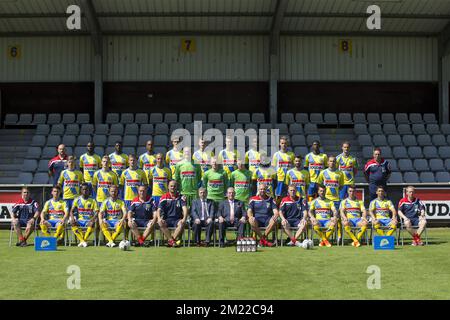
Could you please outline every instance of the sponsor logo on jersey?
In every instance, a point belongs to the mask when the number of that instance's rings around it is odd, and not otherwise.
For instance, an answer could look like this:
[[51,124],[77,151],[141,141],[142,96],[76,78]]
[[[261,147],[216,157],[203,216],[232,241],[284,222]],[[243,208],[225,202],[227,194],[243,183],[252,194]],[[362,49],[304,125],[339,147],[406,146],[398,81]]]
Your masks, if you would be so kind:
[[64,183],[66,187],[70,188],[71,187],[78,187],[79,185],[79,181],[75,180],[66,180]]
[[218,188],[223,186],[224,184],[222,180],[209,180],[208,183],[209,186],[213,188]]
[[128,180],[126,180],[126,185],[130,187],[132,187],[139,186],[140,184],[140,180],[130,179]]
[[322,170],[324,169],[324,165],[320,163],[310,163],[309,165],[309,169],[312,170]]
[[327,187],[334,188],[339,188],[339,182],[337,180],[325,179],[324,181],[324,185]]
[[195,171],[183,171],[185,172],[181,172],[181,176],[184,178],[188,178],[191,179],[195,178]]

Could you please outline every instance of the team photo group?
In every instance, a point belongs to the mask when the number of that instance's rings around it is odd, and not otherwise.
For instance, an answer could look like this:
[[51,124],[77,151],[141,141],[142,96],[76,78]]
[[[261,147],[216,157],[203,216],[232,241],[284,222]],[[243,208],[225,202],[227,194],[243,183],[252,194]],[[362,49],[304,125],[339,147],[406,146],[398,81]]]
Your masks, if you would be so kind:
[[404,197],[396,207],[388,197],[387,185],[391,171],[388,161],[383,159],[379,148],[374,148],[373,157],[362,169],[369,185],[370,204],[367,211],[362,200],[358,198],[355,184],[358,162],[351,154],[351,144],[345,140],[342,144],[342,153],[336,156],[322,154],[320,141],[314,141],[307,156],[290,152],[288,137],[279,138],[279,150],[270,158],[265,152],[258,152],[257,138],[250,138],[249,149],[243,156],[234,147],[234,137],[225,137],[225,149],[216,154],[208,150],[206,141],[201,137],[195,152],[189,147],[181,147],[180,137],[172,136],[173,148],[165,154],[153,152],[153,141],[146,141],[147,152],[139,156],[123,154],[121,141],[115,142],[115,152],[101,157],[94,152],[94,142],[87,143],[87,152],[78,159],[72,155],[67,155],[65,145],[57,145],[57,155],[49,161],[49,174],[52,180],[51,198],[42,205],[31,199],[30,189],[24,185],[21,191],[22,198],[14,205],[11,215],[12,225],[18,237],[17,246],[27,246],[27,240],[36,228],[46,236],[55,236],[62,245],[68,232],[72,231],[80,247],[88,247],[88,241],[99,233],[104,237],[106,246],[113,248],[121,233],[136,246],[148,246],[157,227],[170,247],[181,247],[186,227],[192,230],[192,240],[196,246],[212,246],[218,230],[218,246],[222,248],[233,242],[227,240],[227,230],[235,230],[236,240],[250,235],[256,236],[261,247],[272,247],[276,243],[269,241],[270,234],[281,228],[287,236],[286,245],[302,247],[301,238],[308,238],[308,229],[316,233],[321,247],[331,247],[333,242],[339,243],[345,233],[352,240],[351,246],[360,247],[369,228],[379,235],[393,235],[401,222],[411,235],[413,246],[424,245],[420,237],[426,226],[425,207],[415,196],[414,186],[407,186]]

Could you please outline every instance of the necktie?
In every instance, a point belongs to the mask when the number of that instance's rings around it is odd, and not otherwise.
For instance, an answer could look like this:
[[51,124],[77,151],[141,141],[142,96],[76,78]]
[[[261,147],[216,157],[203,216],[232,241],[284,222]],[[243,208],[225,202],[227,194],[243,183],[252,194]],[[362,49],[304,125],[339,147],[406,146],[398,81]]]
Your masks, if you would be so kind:
[[202,213],[201,220],[205,220],[205,204],[204,200],[201,200],[202,206]]
[[233,222],[234,220],[234,202],[232,201],[230,201],[230,221]]

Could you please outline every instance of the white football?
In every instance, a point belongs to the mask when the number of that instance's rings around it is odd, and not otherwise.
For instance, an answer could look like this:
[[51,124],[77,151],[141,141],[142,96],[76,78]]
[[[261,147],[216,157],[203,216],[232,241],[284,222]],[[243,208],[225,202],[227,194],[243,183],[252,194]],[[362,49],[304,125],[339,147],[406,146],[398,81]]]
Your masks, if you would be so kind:
[[313,245],[312,240],[308,239],[306,239],[302,242],[302,246],[304,249],[308,249],[307,250],[312,248]]
[[119,244],[119,248],[122,250],[128,250],[129,248],[129,241],[125,240],[122,240]]

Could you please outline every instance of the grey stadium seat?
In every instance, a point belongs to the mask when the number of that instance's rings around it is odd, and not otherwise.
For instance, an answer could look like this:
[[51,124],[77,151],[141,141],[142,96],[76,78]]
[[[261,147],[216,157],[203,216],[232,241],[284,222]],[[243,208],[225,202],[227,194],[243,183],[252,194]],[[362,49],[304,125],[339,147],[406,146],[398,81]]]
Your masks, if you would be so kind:
[[425,146],[423,149],[423,151],[424,157],[428,159],[436,158],[440,157],[438,155],[437,148],[434,146]]
[[325,124],[334,124],[334,125],[338,124],[338,119],[336,114],[334,113],[325,113],[324,115],[324,119],[323,119]]
[[318,135],[308,135],[306,138],[307,145],[310,146],[311,146],[314,141],[319,141],[320,143],[320,136]]
[[381,120],[383,124],[395,124],[395,122],[394,115],[391,113],[382,113],[381,116]]
[[61,115],[58,113],[50,113],[48,116],[47,120],[47,124],[51,124],[49,125],[56,124],[60,124],[61,122]]
[[148,135],[153,134],[154,130],[153,124],[141,124],[139,134],[142,135]]
[[262,123],[264,124],[260,124],[259,127],[260,130],[267,130],[270,135],[270,130],[272,129],[272,125],[269,123]]
[[35,173],[33,179],[32,183],[35,184],[47,184],[49,182],[49,178],[47,173],[41,172],[37,172],[39,173]]
[[110,155],[111,153],[115,152],[115,148],[112,146],[107,147],[105,149],[105,153],[106,155]]
[[281,116],[281,122],[283,123],[290,124],[295,123],[294,115],[291,113],[282,113]]
[[133,154],[135,155],[136,153],[136,149],[133,147],[123,147],[123,153],[124,153],[128,155]]
[[307,123],[304,127],[304,131],[306,135],[314,134],[317,135],[319,134],[316,124]]
[[370,124],[379,124],[381,122],[380,117],[378,113],[368,113],[367,116],[367,122]]
[[4,122],[5,125],[16,125],[19,119],[19,116],[16,114],[6,114]]
[[62,115],[62,124],[72,124],[76,122],[76,117],[74,113],[66,113]]
[[251,123],[247,123],[249,124],[245,124],[244,128],[244,132],[245,131],[249,129],[253,129],[257,131],[258,129],[258,128],[257,124]]
[[265,123],[265,117],[263,113],[253,113],[252,116],[252,123],[261,124],[261,123]]
[[226,134],[226,130],[228,129],[228,124],[224,123],[216,123],[214,127],[219,130],[224,134]]
[[409,116],[409,120],[411,124],[422,124],[423,122],[422,115],[419,113],[411,113]]
[[310,116],[310,123],[317,124],[322,124],[324,122],[323,117],[321,113],[311,113]]
[[29,172],[21,172],[18,177],[17,181],[21,184],[28,184],[32,183],[33,178],[33,174]]
[[294,150],[294,154],[297,155],[301,155],[303,159],[309,152],[309,149],[306,147],[301,146],[299,147],[295,147]]
[[157,124],[156,124],[154,132],[158,135],[168,135],[169,133],[169,128],[167,124],[165,123],[159,123]]
[[443,183],[448,183],[450,180],[450,176],[449,172],[444,171],[442,172],[437,172],[435,176],[435,178],[436,182]]
[[428,123],[432,123],[437,124],[437,122],[435,114],[429,113],[425,113],[423,116],[423,121],[428,124]]
[[57,147],[61,142],[61,137],[58,135],[49,135],[47,138],[46,146]]
[[415,159],[413,163],[415,170],[420,171],[429,171],[430,169],[428,165],[428,161],[425,159]]
[[371,135],[382,134],[383,134],[383,132],[382,128],[380,124],[369,124],[368,129],[368,130]]
[[358,137],[358,141],[361,146],[372,146],[372,140],[370,135],[361,135]]
[[440,157],[444,159],[446,159],[450,158],[450,147],[446,146],[441,146],[440,148],[439,146],[438,152]]
[[397,161],[394,159],[386,159],[389,163],[391,167],[391,170],[396,172],[399,171],[398,164],[397,166]]
[[136,153],[138,157],[143,154],[147,152],[146,148],[144,147],[139,147],[136,149]]
[[32,114],[20,114],[17,124],[18,125],[31,125],[32,123]]
[[383,131],[385,135],[394,135],[398,134],[395,124],[384,124],[383,127]]
[[433,144],[430,136],[428,135],[418,135],[417,137],[417,141],[418,145],[423,146],[432,146]]
[[303,128],[301,124],[293,123],[289,125],[289,132],[291,135],[295,135],[302,134],[304,133]]
[[66,127],[65,134],[70,135],[78,135],[80,133],[80,129],[78,124],[68,124]]
[[364,124],[355,124],[354,127],[354,131],[356,135],[364,135],[368,134],[367,126]]
[[417,141],[415,136],[413,135],[404,135],[402,140],[405,146],[415,146],[417,145]]
[[120,121],[123,125],[130,124],[134,123],[134,114],[130,113],[124,113],[120,115],[122,116],[121,117]]
[[24,158],[29,159],[39,159],[41,155],[41,148],[39,147],[29,147],[27,151],[26,157]]
[[97,135],[97,134],[93,136],[93,141],[96,146],[98,146],[102,147],[107,145],[107,139],[106,135]]
[[441,124],[440,126],[440,130],[442,134],[446,135],[450,135],[450,124]]
[[149,117],[147,113],[137,113],[135,117],[135,123],[138,124],[148,124],[149,120]]
[[38,135],[48,135],[50,132],[50,126],[46,124],[39,124],[37,126],[35,134]]
[[56,147],[44,147],[42,150],[41,158],[44,159],[48,159],[46,160],[53,158],[56,154],[57,152]]
[[37,160],[33,159],[25,159],[23,163],[22,170],[22,171],[27,172],[34,172],[37,168],[38,165]]
[[208,116],[208,123],[215,124],[222,123],[221,114],[219,113],[209,113]]
[[450,144],[450,135],[447,136],[447,142],[449,146]]
[[229,129],[237,130],[238,129],[244,129],[244,127],[242,123],[232,123],[234,124],[230,124]]
[[68,147],[74,147],[76,144],[76,136],[74,135],[64,135],[62,138],[62,143]]
[[385,146],[387,145],[387,141],[385,136],[383,135],[374,135],[372,141],[375,146]]
[[204,123],[208,122],[207,121],[207,115],[204,113],[194,113],[193,117],[193,121],[200,121]]
[[411,128],[409,124],[400,124],[397,126],[397,130],[400,135],[403,135],[412,134]]
[[48,163],[49,161],[44,159],[43,160],[39,160],[38,166],[36,171],[39,172],[48,172]]
[[166,154],[168,149],[166,148],[168,147],[162,146],[155,146],[154,148],[154,152],[155,154],[160,153],[164,155]]
[[373,156],[373,147],[369,146],[364,146],[362,149],[362,155],[364,159],[371,159]]
[[411,159],[418,159],[423,158],[423,156],[422,149],[420,147],[416,146],[410,146],[412,147],[408,147],[408,154]]
[[437,124],[427,124],[426,129],[428,133],[428,134],[433,135],[441,134],[439,125]]
[[79,134],[84,135],[92,135],[94,132],[94,125],[92,124],[82,124],[80,130]]
[[86,148],[81,146],[78,146],[74,148],[74,154],[77,158],[78,159],[86,152]]
[[237,122],[241,124],[251,123],[251,118],[249,113],[238,113],[237,116]]
[[153,139],[151,135],[140,135],[138,139],[138,146],[145,146],[147,141],[150,140],[154,141],[153,140]]
[[103,146],[96,146],[94,150],[94,152],[100,156],[101,158],[104,154],[105,156],[105,150]]
[[81,114],[77,114],[77,116],[76,123],[81,124],[88,124],[90,121],[90,117],[88,113],[79,113]]
[[194,135],[194,123],[190,123],[185,125],[185,129],[188,130],[191,135]]
[[179,129],[183,129],[183,125],[180,123],[174,123],[170,125],[169,132],[171,135],[175,130]]
[[45,114],[35,114],[33,118],[33,123],[34,125],[45,124],[47,123],[47,115]]
[[393,157],[391,148],[388,146],[382,146],[380,147],[381,151],[381,154],[384,159],[384,157],[387,158],[391,158]]
[[408,115],[405,113],[398,113],[395,115],[395,119],[397,123],[398,124],[409,124],[409,122]]
[[430,159],[429,162],[430,170],[434,172],[443,171],[445,170],[444,165],[444,163],[442,159]]
[[389,180],[390,183],[403,183],[403,181],[402,174],[399,172],[392,172],[392,173]]
[[447,144],[447,142],[445,136],[440,134],[436,134],[438,135],[433,135],[431,140],[434,146],[446,146]]
[[403,146],[403,143],[400,135],[389,135],[387,140],[389,145],[392,146]]
[[419,178],[418,173],[413,171],[411,172],[409,171],[404,173],[403,178],[405,183],[416,183],[420,182]]
[[412,171],[414,170],[412,162],[410,159],[399,159],[398,162],[398,166],[400,170],[404,172],[407,171]]
[[192,114],[188,113],[180,113],[179,118],[179,122],[183,124],[187,124],[192,123]]
[[310,123],[308,114],[306,113],[297,113],[295,116],[296,122],[301,124],[305,124]]
[[111,124],[110,129],[110,130],[109,134],[114,135],[123,135],[124,131],[124,127],[122,123],[114,123],[116,124]]
[[164,122],[168,124],[177,123],[178,123],[178,115],[175,113],[166,113],[165,116]]
[[125,135],[138,135],[139,133],[139,125],[135,123],[131,123],[133,124],[127,124],[125,127],[125,132],[124,130]]
[[428,134],[425,128],[425,125],[423,124],[412,124],[412,133],[416,135],[421,135]]
[[291,145],[295,147],[298,146],[306,146],[306,141],[304,136],[302,135],[293,135],[291,139]]
[[408,158],[408,155],[406,147],[402,146],[395,146],[397,147],[393,147],[393,153],[397,159],[400,158]]
[[107,146],[114,146],[117,141],[122,141],[123,144],[122,136],[120,135],[109,135],[108,138]]
[[149,123],[154,124],[163,123],[163,117],[162,113],[152,113],[150,114]]
[[279,134],[280,136],[283,135],[288,135],[289,133],[289,132],[287,124],[282,123],[278,123],[274,125],[274,129],[278,129],[279,130]]
[[98,135],[107,135],[109,132],[109,125],[105,124],[96,124],[95,127],[95,134]]
[[435,178],[433,173],[431,172],[421,172],[420,175],[420,181],[423,183],[433,183],[435,182]]
[[223,119],[222,121],[227,124],[237,123],[236,122],[236,118],[234,113],[224,113],[223,115]]
[[154,136],[154,141],[153,141],[155,146],[163,147],[167,147],[169,143],[168,138],[166,135],[158,135]]
[[353,122],[352,117],[350,113],[339,113],[338,119],[340,124],[353,124]]
[[360,123],[361,124],[366,124],[366,117],[364,113],[355,113],[353,116],[353,122],[356,124]]
[[108,113],[106,116],[105,124],[116,124],[120,122],[120,117],[118,113]]
[[46,136],[42,135],[34,135],[30,144],[30,146],[37,147],[41,147],[45,146],[46,142]]
[[53,135],[63,135],[65,132],[65,128],[63,124],[55,124],[51,126],[50,134]]

